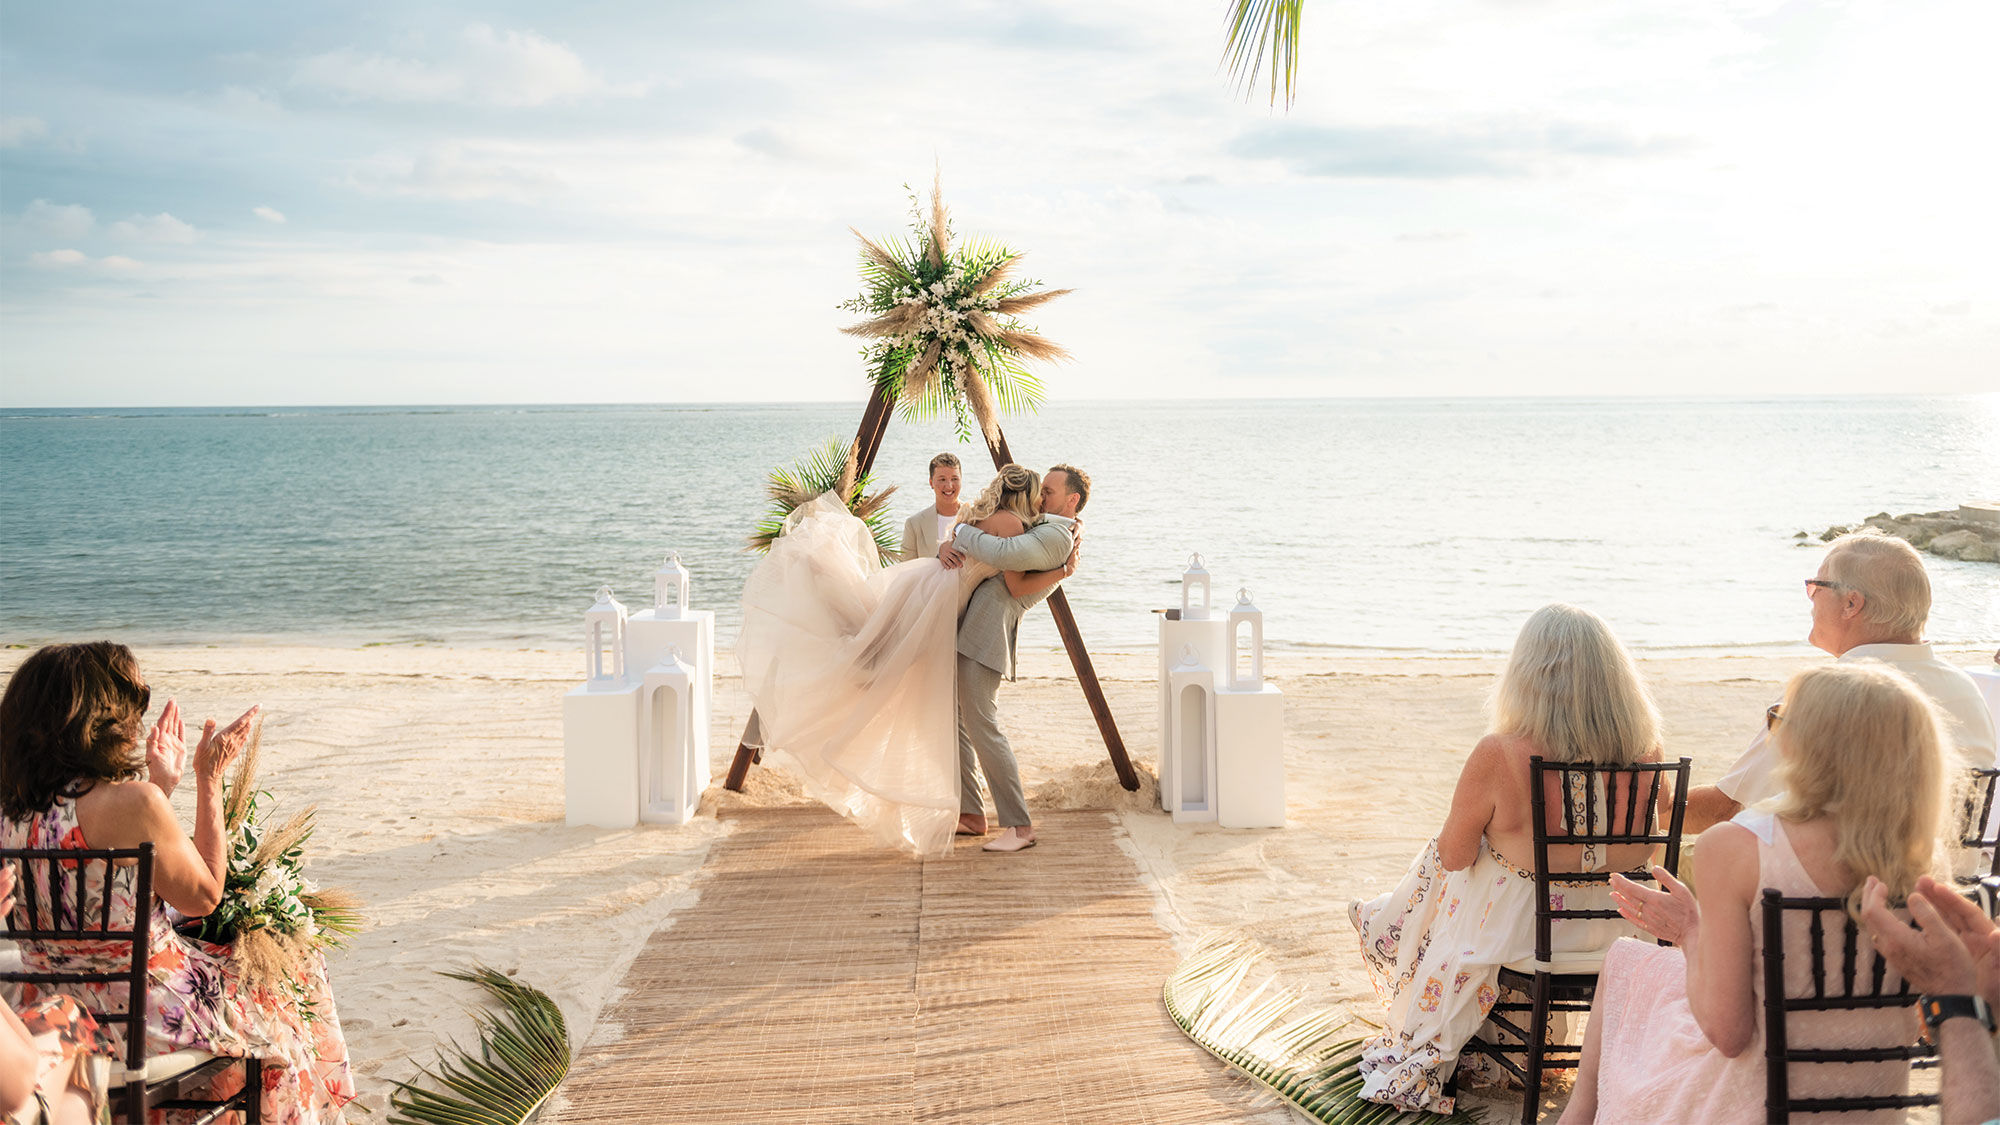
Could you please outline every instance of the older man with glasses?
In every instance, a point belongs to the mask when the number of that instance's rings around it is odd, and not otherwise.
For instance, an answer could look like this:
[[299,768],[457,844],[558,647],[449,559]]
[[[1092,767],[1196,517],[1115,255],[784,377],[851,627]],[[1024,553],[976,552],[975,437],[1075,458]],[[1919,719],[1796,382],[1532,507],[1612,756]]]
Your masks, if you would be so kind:
[[[1892,665],[1909,677],[1940,708],[1964,766],[1985,769],[1996,765],[1996,725],[1979,688],[1966,672],[1935,657],[1923,637],[1931,602],[1930,582],[1916,549],[1900,539],[1865,533],[1843,536],[1829,545],[1817,575],[1804,583],[1813,610],[1809,642],[1842,661],[1872,659]],[[1739,810],[1781,793],[1776,777],[1777,750],[1769,741],[1770,728],[1781,718],[1774,707],[1761,730],[1728,774],[1716,784],[1691,790],[1687,803],[1686,830],[1692,834],[1733,817]]]

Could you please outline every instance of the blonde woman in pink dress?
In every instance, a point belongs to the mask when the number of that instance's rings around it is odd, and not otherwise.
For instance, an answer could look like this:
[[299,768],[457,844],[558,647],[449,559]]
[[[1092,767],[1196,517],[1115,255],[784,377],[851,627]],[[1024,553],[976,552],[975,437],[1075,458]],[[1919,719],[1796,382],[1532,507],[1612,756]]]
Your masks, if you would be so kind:
[[[1764,940],[1758,897],[1767,886],[1790,896],[1843,898],[1858,912],[1866,880],[1874,876],[1899,903],[1937,866],[1946,807],[1945,739],[1934,706],[1907,678],[1886,664],[1860,662],[1817,667],[1794,678],[1769,717],[1787,793],[1704,833],[1693,853],[1697,894],[1661,871],[1662,891],[1613,877],[1620,912],[1671,946],[1635,941],[1618,942],[1604,963],[1574,1092],[1563,1123],[1660,1122],[1753,1123],[1765,1120],[1761,958]],[[1913,1009],[1795,1014],[1786,1027],[1793,1047],[1828,1048],[1906,1047],[1918,1037]],[[1881,1063],[1799,1066],[1790,1075],[1797,1098],[1906,1093],[1910,1066],[1900,1060]],[[1810,972],[1805,926],[1786,927],[1787,992],[1807,995]],[[1903,1121],[1903,1110],[1828,1119]],[[1869,957],[1873,944],[1864,928],[1858,957]]]
[[[1455,1104],[1444,1088],[1459,1067],[1461,1051],[1498,1000],[1499,967],[1534,954],[1534,908],[1531,756],[1553,762],[1638,763],[1660,759],[1659,717],[1629,655],[1602,620],[1585,609],[1559,604],[1541,608],[1524,625],[1491,704],[1491,731],[1475,746],[1462,769],[1445,824],[1395,888],[1374,900],[1350,905],[1365,965],[1384,1007],[1382,1032],[1363,1044],[1361,1097],[1409,1110],[1451,1113]],[[1564,870],[1630,870],[1649,862],[1645,846],[1590,849],[1552,846],[1551,865]],[[1613,919],[1559,921],[1553,935],[1557,951],[1602,950],[1632,927]],[[1556,908],[1611,909],[1604,885],[1584,883],[1549,892]],[[1622,823],[1625,803],[1608,801],[1600,782],[1594,806]],[[1562,800],[1550,792],[1551,830],[1562,831]],[[1466,1080],[1498,1081],[1497,1068],[1481,1069]],[[1670,811],[1671,794],[1662,786],[1662,804]]]

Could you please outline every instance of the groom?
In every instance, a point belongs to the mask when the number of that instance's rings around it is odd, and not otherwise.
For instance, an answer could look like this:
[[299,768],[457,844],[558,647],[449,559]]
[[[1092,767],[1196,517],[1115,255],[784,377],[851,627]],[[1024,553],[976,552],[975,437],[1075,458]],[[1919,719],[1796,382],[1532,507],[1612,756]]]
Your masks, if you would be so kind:
[[975,756],[992,792],[1003,834],[984,846],[987,851],[1014,852],[1033,846],[1036,840],[1027,812],[1016,760],[997,720],[997,691],[1002,678],[1014,679],[1018,626],[1026,610],[1043,601],[1061,580],[1074,573],[1081,525],[1077,518],[1089,495],[1090,483],[1087,473],[1065,463],[1051,468],[1043,477],[1040,518],[1020,536],[996,537],[965,524],[958,525],[953,543],[942,547],[938,556],[947,568],[955,568],[968,556],[1004,571],[1060,571],[1055,580],[1021,597],[1011,594],[1002,574],[988,579],[975,590],[958,624],[957,699],[961,777],[961,834],[982,835],[986,827],[974,764]]

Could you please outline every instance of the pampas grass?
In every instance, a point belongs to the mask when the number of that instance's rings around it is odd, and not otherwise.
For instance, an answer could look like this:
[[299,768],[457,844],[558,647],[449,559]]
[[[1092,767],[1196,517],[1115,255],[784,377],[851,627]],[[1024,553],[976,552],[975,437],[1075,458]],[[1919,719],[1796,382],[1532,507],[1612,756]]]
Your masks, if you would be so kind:
[[910,238],[873,240],[850,228],[860,245],[863,293],[840,307],[866,317],[841,331],[873,341],[864,351],[878,394],[899,404],[905,417],[922,422],[949,408],[962,440],[977,428],[992,446],[999,442],[999,412],[1037,409],[1043,397],[1041,381],[1026,370],[1023,361],[1052,362],[1069,359],[1071,354],[1016,318],[1071,290],[1040,290],[1040,282],[1012,276],[1023,254],[981,239],[954,246],[949,210],[942,199],[941,174],[935,177],[927,210],[911,195],[912,231]]

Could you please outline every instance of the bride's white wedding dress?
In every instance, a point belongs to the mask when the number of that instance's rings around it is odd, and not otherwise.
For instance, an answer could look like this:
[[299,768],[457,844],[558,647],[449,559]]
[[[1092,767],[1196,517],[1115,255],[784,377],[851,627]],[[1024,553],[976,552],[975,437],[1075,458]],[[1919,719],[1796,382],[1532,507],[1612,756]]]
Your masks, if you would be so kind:
[[800,506],[745,585],[738,658],[765,737],[766,752],[801,777],[808,792],[888,844],[924,855],[948,854],[960,807],[955,698],[956,624],[974,588],[997,571],[971,560],[951,571],[932,558],[882,568],[868,527],[828,494]]

